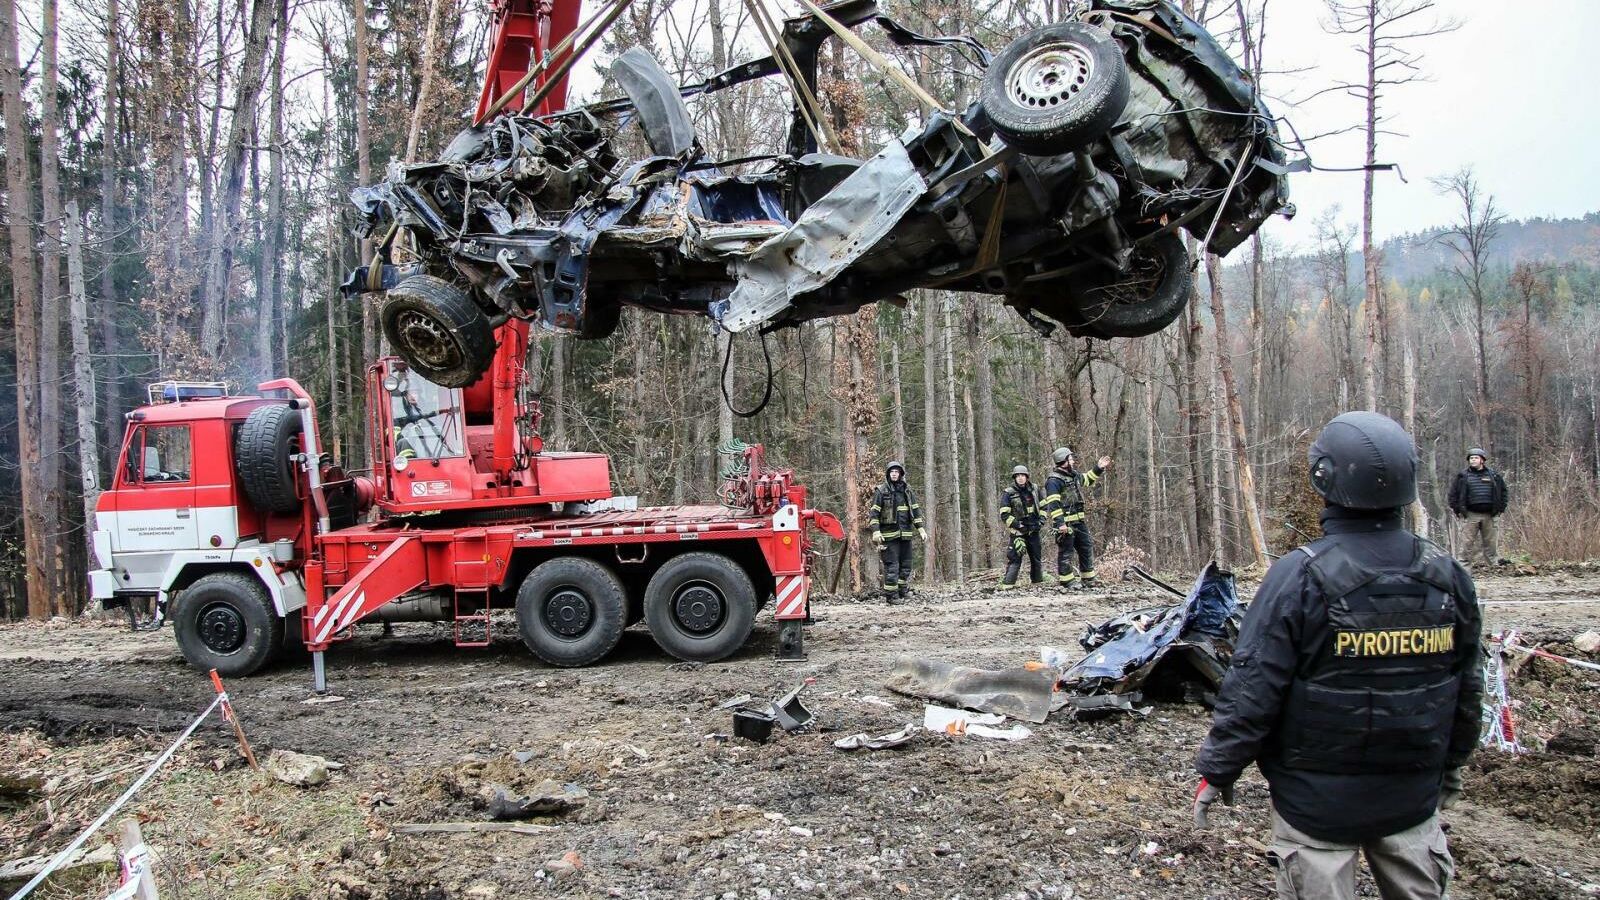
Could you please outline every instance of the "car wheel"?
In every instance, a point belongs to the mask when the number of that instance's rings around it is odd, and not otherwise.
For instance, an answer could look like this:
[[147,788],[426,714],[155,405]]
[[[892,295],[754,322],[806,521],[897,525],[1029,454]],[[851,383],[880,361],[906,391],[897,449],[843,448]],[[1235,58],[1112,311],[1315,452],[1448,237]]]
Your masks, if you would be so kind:
[[991,63],[981,83],[980,102],[997,134],[1009,145],[1031,155],[1052,155],[1080,148],[1107,132],[1118,120],[1129,100],[1129,79],[1126,63],[1117,43],[1106,30],[1080,23],[1066,22],[1035,29],[1012,41]]
[[753,628],[756,606],[755,592],[749,577],[736,562],[718,553],[692,552],[672,558],[656,572],[646,587],[644,602],[644,615],[651,634],[662,649],[681,660],[711,662],[730,656],[745,644]]
[[252,505],[260,512],[287,514],[298,512],[301,506],[297,485],[296,467],[292,460],[294,438],[301,432],[302,420],[299,412],[287,405],[275,404],[256,408],[250,412],[235,438],[235,465],[242,489]]
[[493,329],[488,318],[469,295],[445,280],[430,275],[412,275],[391,289],[381,313],[385,334],[396,351],[424,379],[444,387],[464,387],[471,384],[489,367],[494,351]]
[[174,630],[180,650],[193,667],[203,672],[215,669],[222,675],[243,676],[255,673],[272,661],[283,645],[284,624],[274,608],[264,586],[256,578],[237,572],[219,572],[199,578],[179,594],[174,621]]
[[524,580],[517,594],[516,606],[519,630],[525,644],[536,657],[549,664],[562,667],[580,667],[598,662],[616,647],[626,626],[627,602],[623,586],[615,574],[599,562],[579,557],[561,557],[538,564]]
[[1079,281],[1075,292],[1084,333],[1123,338],[1138,337],[1158,333],[1178,317],[1188,301],[1193,279],[1190,256],[1181,239],[1168,232],[1135,247],[1130,262],[1129,271],[1101,276],[1084,276]]

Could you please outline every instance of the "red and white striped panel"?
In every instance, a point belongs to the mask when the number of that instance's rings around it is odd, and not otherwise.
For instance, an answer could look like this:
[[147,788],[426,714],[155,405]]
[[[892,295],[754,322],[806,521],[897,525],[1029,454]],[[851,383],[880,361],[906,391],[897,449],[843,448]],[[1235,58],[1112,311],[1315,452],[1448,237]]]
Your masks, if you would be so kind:
[[777,575],[776,581],[775,619],[804,619],[807,614],[807,599],[808,593],[807,576],[801,575]]

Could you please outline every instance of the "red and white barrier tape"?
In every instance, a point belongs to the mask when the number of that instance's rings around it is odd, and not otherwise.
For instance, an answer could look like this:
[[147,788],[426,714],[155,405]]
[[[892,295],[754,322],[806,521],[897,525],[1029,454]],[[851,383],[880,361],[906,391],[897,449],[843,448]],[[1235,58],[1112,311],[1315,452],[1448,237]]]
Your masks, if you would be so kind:
[[51,874],[64,863],[130,799],[171,757],[199,726],[224,700],[224,696],[219,694],[203,712],[187,726],[179,736],[103,813],[70,844],[53,858],[37,875],[9,898],[9,900],[20,900],[28,895]]
[[1517,633],[1514,629],[1500,634],[1489,641],[1489,652],[1484,666],[1485,686],[1483,708],[1483,731],[1481,742],[1484,746],[1494,746],[1503,751],[1514,753],[1523,752],[1516,738],[1516,728],[1506,683],[1504,660],[1504,651],[1515,644]]
[[1575,659],[1551,653],[1539,648],[1531,648],[1513,644],[1504,646],[1504,650],[1562,662],[1573,666],[1595,671],[1600,671],[1600,664]]

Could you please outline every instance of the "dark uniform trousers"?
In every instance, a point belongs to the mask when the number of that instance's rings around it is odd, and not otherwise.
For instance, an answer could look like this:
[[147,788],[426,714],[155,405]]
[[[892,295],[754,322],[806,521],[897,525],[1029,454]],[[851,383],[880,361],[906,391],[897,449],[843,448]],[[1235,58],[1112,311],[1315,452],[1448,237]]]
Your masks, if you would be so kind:
[[[1097,483],[1103,472],[1098,466],[1085,472],[1060,468],[1055,468],[1045,482],[1045,495],[1043,507],[1056,531],[1058,581],[1062,586],[1072,585],[1081,576],[1086,583],[1096,578],[1093,559],[1093,541],[1088,526],[1085,509],[1085,489]],[[1077,558],[1077,570],[1073,566],[1074,552]]]
[[1095,571],[1093,567],[1093,542],[1086,519],[1080,518],[1074,521],[1064,522],[1057,534],[1057,570],[1060,583],[1069,584],[1076,580],[1078,573],[1073,570],[1073,556],[1076,551],[1078,568],[1086,580],[1095,578]]
[[880,559],[883,571],[883,590],[890,591],[909,585],[913,571],[913,552],[912,541],[908,536],[904,538],[886,540],[880,552]]
[[1001,497],[1000,508],[1001,520],[1007,529],[1010,541],[1007,551],[1007,569],[999,587],[1008,588],[1015,585],[1024,555],[1029,560],[1030,580],[1036,584],[1043,582],[1042,550],[1040,528],[1042,519],[1040,507],[1031,487],[1019,487],[1013,484],[1007,487]]

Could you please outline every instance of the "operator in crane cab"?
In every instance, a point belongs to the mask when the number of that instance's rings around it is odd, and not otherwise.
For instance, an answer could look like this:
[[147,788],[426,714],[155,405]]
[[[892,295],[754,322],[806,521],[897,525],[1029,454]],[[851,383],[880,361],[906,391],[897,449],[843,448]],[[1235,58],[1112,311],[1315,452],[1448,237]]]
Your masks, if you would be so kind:
[[[1045,482],[1044,508],[1056,533],[1058,582],[1062,588],[1092,587],[1096,579],[1093,558],[1093,542],[1086,518],[1086,489],[1095,485],[1112,462],[1110,456],[1101,456],[1091,471],[1081,472],[1076,469],[1073,451],[1066,446],[1053,451],[1055,467]],[[1072,558],[1076,550],[1078,568],[1074,570]]]
[[1462,791],[1461,770],[1477,745],[1482,713],[1481,619],[1473,581],[1457,560],[1405,527],[1403,511],[1417,499],[1417,452],[1411,436],[1390,418],[1366,411],[1341,414],[1325,427],[1308,452],[1310,484],[1326,499],[1321,518],[1324,535],[1273,563],[1248,607],[1214,711],[1214,721],[1194,764],[1202,777],[1194,801],[1195,824],[1205,828],[1214,802],[1232,805],[1234,784],[1248,765],[1255,762],[1268,782],[1278,897],[1356,900],[1358,856],[1364,854],[1384,900],[1443,900],[1454,870],[1438,813],[1451,807]]
[[885,481],[876,488],[871,509],[871,539],[879,551],[883,572],[882,588],[891,603],[909,597],[913,563],[912,539],[913,533],[926,544],[927,537],[921,508],[915,494],[906,482],[904,466],[899,461],[891,461],[885,469]]
[[1022,561],[1025,555],[1029,562],[1031,584],[1043,583],[1042,554],[1040,531],[1042,520],[1040,506],[1030,480],[1030,472],[1026,466],[1018,465],[1012,469],[1012,483],[1005,488],[1000,499],[1000,519],[1008,531],[1007,567],[999,587],[1004,590],[1014,587],[1019,574]]

